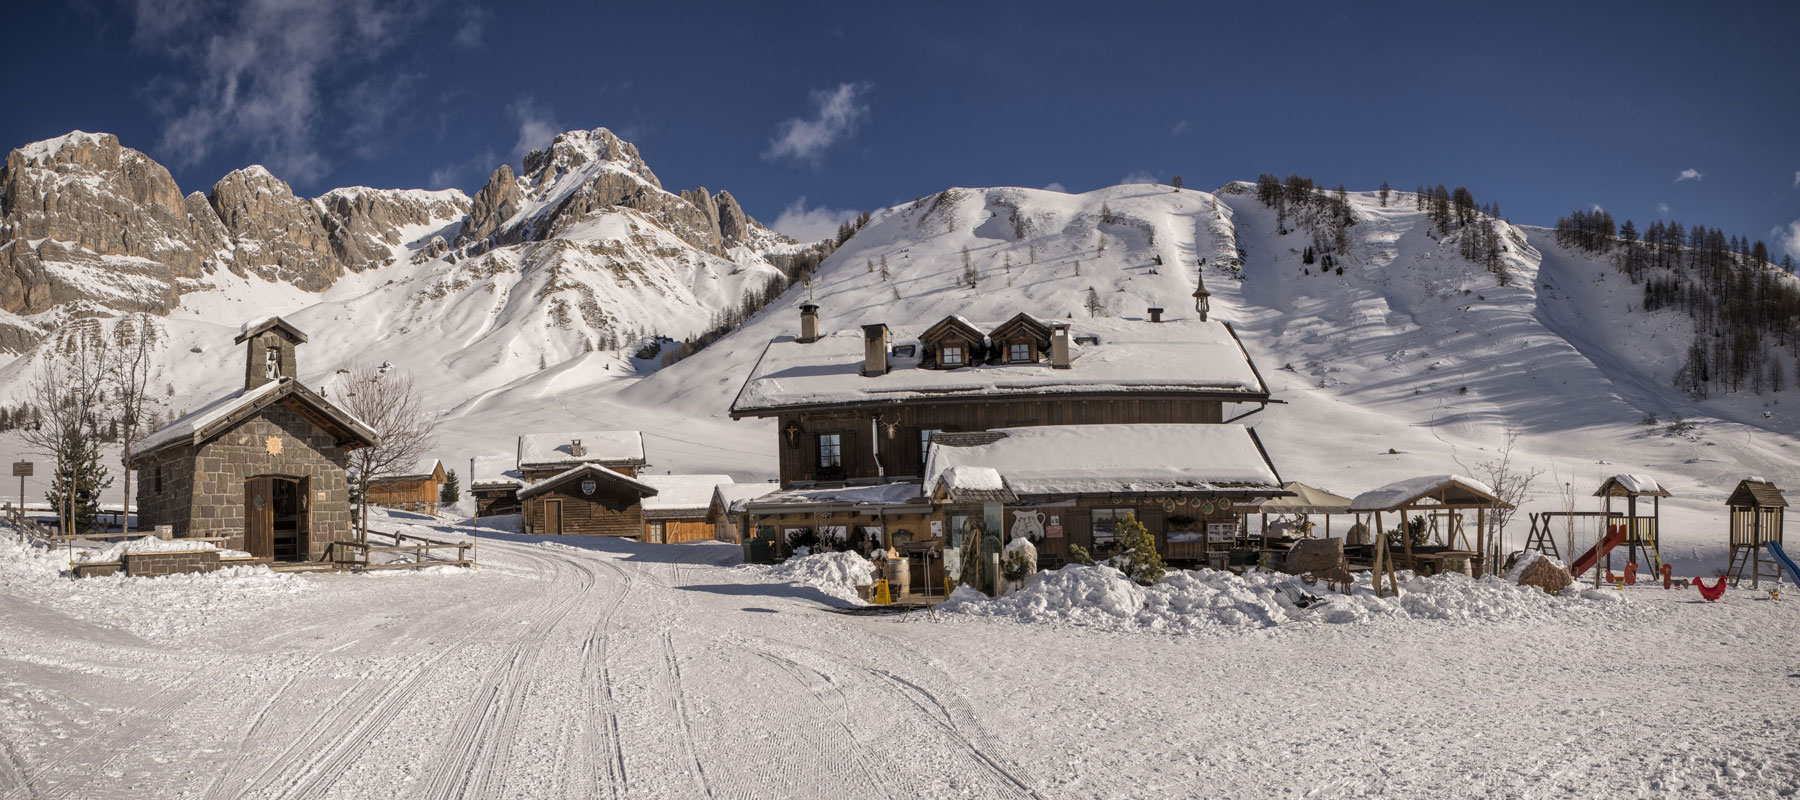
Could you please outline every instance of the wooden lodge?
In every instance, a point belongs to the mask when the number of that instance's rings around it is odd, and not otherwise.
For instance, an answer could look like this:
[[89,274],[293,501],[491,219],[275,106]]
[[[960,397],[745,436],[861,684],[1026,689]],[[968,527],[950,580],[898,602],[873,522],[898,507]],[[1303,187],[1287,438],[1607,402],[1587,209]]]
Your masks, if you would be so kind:
[[742,545],[744,533],[749,527],[747,503],[780,490],[779,482],[760,482],[756,483],[728,483],[715,486],[704,520],[713,527],[713,540]]
[[598,464],[583,463],[533,483],[516,492],[522,507],[524,533],[548,535],[580,534],[613,536],[636,539],[646,533],[642,501],[659,493],[656,488],[632,476]]
[[406,473],[371,480],[368,489],[368,502],[372,505],[434,515],[438,513],[446,471],[440,459],[427,458]]
[[516,467],[516,457],[481,456],[470,459],[468,492],[476,500],[476,517],[480,518],[521,513],[522,507],[517,493],[528,484]]
[[718,474],[640,475],[641,481],[657,490],[657,494],[641,501],[645,524],[644,541],[652,543],[677,543],[714,540],[714,524],[708,521],[709,508],[716,490],[734,483],[729,475]]
[[1167,558],[1199,565],[1221,555],[1237,537],[1239,505],[1288,494],[1253,431],[1232,422],[1276,402],[1230,325],[1202,318],[1163,318],[1157,308],[1149,319],[1042,320],[1025,313],[988,326],[955,315],[921,328],[871,324],[836,333],[821,331],[817,305],[801,308],[801,334],[773,339],[733,402],[732,416],[776,419],[781,491],[733,503],[716,497],[714,513],[753,562],[779,560],[798,547],[894,548],[911,559],[910,587],[941,593],[945,575],[955,575],[965,538],[979,531],[992,552],[1018,534],[1038,543],[1041,566],[1054,567],[1069,558],[1072,544],[1092,552],[1111,546],[1118,523],[1129,515],[1144,523]]
[[351,451],[377,443],[376,433],[297,381],[295,348],[307,341],[304,334],[277,316],[246,325],[235,341],[246,346],[245,387],[179,418],[135,443],[130,468],[137,470],[137,506],[142,527],[169,525],[176,537],[214,538],[224,546],[277,562],[325,561],[333,543],[351,541],[347,464]]
[[921,480],[931,436],[941,432],[969,433],[1041,425],[1139,424],[1213,424],[1227,421],[1226,406],[1253,405],[1236,420],[1275,401],[1230,325],[1193,318],[1152,321],[1100,318],[1072,321],[1044,321],[1023,313],[990,327],[953,316],[923,328],[871,324],[847,331],[820,333],[817,306],[802,307],[801,335],[773,339],[734,400],[731,416],[772,418],[777,420],[780,479],[784,488]]

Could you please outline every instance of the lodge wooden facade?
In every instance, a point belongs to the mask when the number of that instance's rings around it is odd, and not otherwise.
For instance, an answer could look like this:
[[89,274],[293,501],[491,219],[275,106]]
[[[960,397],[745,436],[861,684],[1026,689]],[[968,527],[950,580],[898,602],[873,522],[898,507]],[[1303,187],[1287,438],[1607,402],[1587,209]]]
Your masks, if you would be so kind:
[[531,534],[552,535],[593,535],[622,537],[636,539],[645,535],[646,529],[642,504],[643,498],[655,495],[656,490],[630,477],[603,467],[585,464],[533,484],[517,493],[522,507],[524,532]]

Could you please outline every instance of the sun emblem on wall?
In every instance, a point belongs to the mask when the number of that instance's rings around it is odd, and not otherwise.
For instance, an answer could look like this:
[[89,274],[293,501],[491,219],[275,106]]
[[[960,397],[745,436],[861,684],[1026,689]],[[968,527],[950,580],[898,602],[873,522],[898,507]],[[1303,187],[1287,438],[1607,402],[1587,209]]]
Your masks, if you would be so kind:
[[277,436],[269,436],[266,441],[266,450],[269,455],[280,455],[283,451],[283,445],[281,437]]

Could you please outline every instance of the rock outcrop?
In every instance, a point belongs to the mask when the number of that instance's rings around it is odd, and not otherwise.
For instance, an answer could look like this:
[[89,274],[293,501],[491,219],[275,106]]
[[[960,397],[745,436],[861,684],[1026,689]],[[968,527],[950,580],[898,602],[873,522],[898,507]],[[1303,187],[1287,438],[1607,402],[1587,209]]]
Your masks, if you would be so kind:
[[437,229],[454,223],[471,213],[471,200],[459,190],[426,191],[420,190],[383,190],[364,187],[352,187],[331,190],[313,201],[328,235],[333,254],[350,271],[359,271],[391,263],[398,257],[397,248],[437,234]]
[[260,166],[254,165],[231,172],[215,184],[207,199],[237,243],[231,267],[238,274],[253,274],[268,280],[289,283],[308,291],[323,291],[344,274],[344,265],[333,254],[331,240],[314,205],[296,197],[288,185]]
[[501,226],[515,214],[523,203],[523,194],[510,166],[503,164],[493,172],[487,184],[473,198],[470,211],[456,239],[458,245],[481,241],[500,231]]

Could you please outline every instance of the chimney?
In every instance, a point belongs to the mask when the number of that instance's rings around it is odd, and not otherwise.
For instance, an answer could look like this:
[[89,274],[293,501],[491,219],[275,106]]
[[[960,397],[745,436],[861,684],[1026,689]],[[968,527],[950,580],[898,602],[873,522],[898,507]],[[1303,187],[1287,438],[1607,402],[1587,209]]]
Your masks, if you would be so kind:
[[1162,321],[1161,317],[1164,309],[1160,307],[1152,307],[1148,308],[1151,323],[1161,323]]
[[1070,354],[1069,327],[1067,323],[1055,322],[1050,324],[1051,332],[1050,364],[1053,368],[1062,369],[1070,368],[1071,364]]
[[877,323],[862,326],[865,337],[865,358],[862,373],[864,377],[874,377],[886,374],[888,370],[888,347],[889,333],[886,324]]
[[801,315],[801,325],[800,334],[797,341],[801,343],[810,343],[818,340],[818,305],[810,303],[800,305]]
[[575,457],[581,457],[585,455],[585,451],[581,439],[574,439],[571,444],[571,455]]

